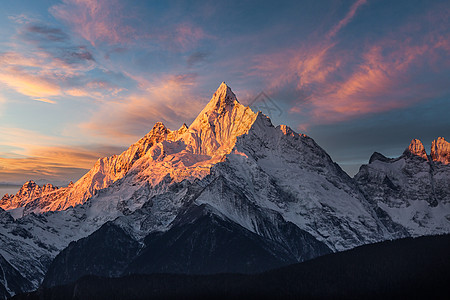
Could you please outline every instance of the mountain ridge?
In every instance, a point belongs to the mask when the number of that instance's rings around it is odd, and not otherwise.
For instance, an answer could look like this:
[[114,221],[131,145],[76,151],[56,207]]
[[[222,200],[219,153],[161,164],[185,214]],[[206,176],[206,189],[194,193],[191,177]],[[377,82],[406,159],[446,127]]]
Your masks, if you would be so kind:
[[[362,166],[356,177],[350,178],[313,139],[284,125],[274,126],[269,118],[260,112],[255,113],[240,103],[227,85],[222,83],[207,105],[189,127],[185,125],[173,132],[158,121],[151,131],[121,154],[102,159],[80,180],[72,185],[24,202],[24,206],[7,211],[0,210],[0,241],[3,245],[0,254],[37,288],[53,262],[56,275],[64,267],[70,269],[84,260],[67,250],[66,265],[56,262],[55,257],[71,247],[70,242],[96,236],[108,238],[97,232],[103,225],[109,222],[123,231],[135,243],[142,244],[149,234],[172,234],[184,212],[206,206],[212,215],[211,224],[218,224],[214,220],[225,220],[221,227],[254,237],[257,245],[264,248],[267,244],[277,245],[292,254],[289,259],[299,261],[321,255],[321,243],[334,252],[350,249],[360,245],[411,236],[450,232],[450,218],[449,165],[424,157],[420,141],[415,141],[408,152],[395,159],[389,159],[379,153],[372,155],[368,165]],[[99,248],[86,243],[84,252],[101,255]],[[214,250],[212,243],[217,237],[212,234],[210,239],[197,245]],[[446,153],[441,140],[434,153],[439,153],[439,160]],[[289,238],[290,234],[304,232],[309,238]],[[201,225],[189,232],[201,232]]]

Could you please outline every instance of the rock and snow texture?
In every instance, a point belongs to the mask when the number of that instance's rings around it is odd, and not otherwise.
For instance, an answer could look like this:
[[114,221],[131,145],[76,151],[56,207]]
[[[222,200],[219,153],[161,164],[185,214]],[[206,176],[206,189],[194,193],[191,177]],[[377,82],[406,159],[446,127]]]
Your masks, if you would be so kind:
[[387,158],[377,152],[373,154],[368,164],[362,166],[355,178],[360,188],[371,203],[389,215],[392,220],[406,228],[409,233],[414,236],[450,232],[450,166],[446,164],[450,150],[449,145],[442,137],[432,143],[431,157],[427,155],[422,144],[419,140],[413,140],[401,157],[393,159]]
[[[0,255],[37,288],[52,259],[72,241],[89,236],[109,220],[141,245],[145,237],[154,232],[168,232],[176,225],[180,215],[189,208],[206,206],[211,213],[232,223],[231,227],[240,226],[247,232],[277,243],[299,261],[324,253],[316,246],[320,244],[334,251],[349,249],[362,244],[413,235],[450,232],[450,172],[448,144],[442,138],[435,142],[429,159],[420,141],[415,139],[399,159],[389,159],[375,152],[368,165],[362,167],[355,179],[350,178],[310,137],[296,133],[285,125],[274,127],[268,117],[240,104],[229,87],[223,82],[207,105],[189,127],[185,125],[174,131],[157,122],[151,131],[121,154],[99,159],[88,173],[75,183],[63,188],[51,187],[39,188],[29,182],[17,195],[3,197],[0,206],[8,211],[0,210]],[[291,240],[289,233],[297,230],[303,231],[310,236],[300,245]]]
[[100,190],[108,187],[129,173],[136,174],[140,181],[147,181],[153,186],[163,181],[179,182],[185,179],[201,178],[207,175],[212,166],[223,159],[224,155],[228,154],[233,147],[237,137],[247,132],[256,118],[256,114],[238,102],[235,95],[226,84],[222,83],[208,104],[190,126],[183,125],[179,130],[171,131],[158,121],[149,133],[121,154],[103,158],[98,160],[90,171],[74,184],[51,193],[33,193],[29,195],[16,195],[12,201],[10,196],[4,198],[0,203],[0,207],[4,209],[12,209],[25,206],[24,215],[33,212],[38,213],[48,211],[64,210],[69,207],[84,203],[89,198],[96,194]]
[[13,209],[26,206],[26,204],[37,198],[39,198],[45,195],[51,194],[58,190],[58,187],[54,186],[51,184],[46,184],[41,187],[34,182],[35,181],[30,180],[25,183],[19,190],[15,195],[10,195],[6,194],[1,198],[0,203],[0,207],[6,210]]

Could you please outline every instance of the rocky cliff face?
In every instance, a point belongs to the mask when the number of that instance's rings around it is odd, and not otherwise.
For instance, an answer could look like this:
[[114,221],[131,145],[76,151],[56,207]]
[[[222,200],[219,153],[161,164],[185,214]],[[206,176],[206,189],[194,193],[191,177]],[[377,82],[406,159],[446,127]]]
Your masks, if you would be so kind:
[[433,141],[432,143],[431,150],[431,155],[430,155],[433,161],[442,163],[443,164],[450,164],[450,143],[446,141],[443,137],[439,137],[438,139]]
[[406,228],[411,235],[419,235],[448,232],[450,221],[450,168],[445,163],[448,152],[448,144],[442,137],[432,143],[431,157],[427,155],[422,144],[419,140],[413,140],[402,156],[394,159],[389,159],[375,152],[367,165],[363,165],[355,178],[360,188],[371,203],[390,216],[392,220]]
[[41,187],[31,180],[23,184],[23,185],[15,195],[7,195],[9,194],[4,195],[0,201],[0,207],[4,209],[14,209],[20,207],[25,207],[28,203],[33,201],[35,199],[43,197],[57,192],[59,188],[51,184],[46,184]]

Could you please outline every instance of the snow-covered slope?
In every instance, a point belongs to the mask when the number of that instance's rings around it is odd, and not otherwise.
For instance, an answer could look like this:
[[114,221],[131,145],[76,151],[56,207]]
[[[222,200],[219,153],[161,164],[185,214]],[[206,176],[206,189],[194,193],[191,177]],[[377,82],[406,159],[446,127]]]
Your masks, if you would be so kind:
[[[171,131],[158,122],[149,133],[120,155],[100,159],[88,173],[75,183],[63,188],[39,188],[29,183],[17,195],[4,197],[0,205],[8,210],[0,212],[0,255],[37,288],[52,259],[72,241],[89,236],[110,220],[142,247],[145,236],[157,232],[164,234],[176,226],[181,213],[204,206],[216,217],[233,223],[230,228],[242,227],[245,231],[276,243],[299,261],[324,253],[317,245],[336,251],[347,249],[363,244],[412,235],[450,232],[450,207],[448,145],[443,139],[434,143],[433,160],[427,156],[420,141],[415,140],[399,159],[389,159],[379,154],[373,154],[369,165],[362,167],[355,180],[349,177],[314,140],[283,125],[274,127],[268,117],[240,104],[229,87],[223,82],[207,105],[189,127],[183,125],[179,130]],[[299,243],[291,232],[305,232],[308,238]]]
[[391,219],[406,228],[410,234],[416,236],[420,235],[450,232],[450,166],[446,164],[450,149],[447,143],[442,137],[432,143],[432,156],[427,156],[423,144],[415,138],[401,156],[395,159],[389,159],[378,153],[373,154],[368,164],[362,166],[355,177],[360,188],[371,203],[387,213]]
[[[404,231],[398,229],[392,222],[384,224],[380,222],[375,212],[351,179],[312,139],[305,135],[298,134],[288,127],[283,125],[275,128],[264,114],[259,113],[257,119],[247,134],[239,137],[233,151],[223,163],[218,164],[213,168],[214,174],[223,176],[238,190],[244,191],[247,198],[258,206],[279,213],[286,220],[292,222],[302,229],[306,230],[319,240],[325,242],[331,249],[338,250],[348,249],[362,244],[406,235]],[[210,202],[220,200],[220,194],[206,198]],[[241,215],[243,210],[237,207],[236,213]],[[224,209],[224,214],[229,215],[233,213]]]
[[[87,236],[96,230],[103,224],[118,217],[128,215],[145,204],[153,209],[142,216],[145,226],[139,227],[143,235],[152,230],[166,230],[183,204],[183,193],[196,188],[188,186],[191,181],[200,179],[208,175],[212,166],[223,159],[224,155],[231,151],[237,136],[243,134],[248,130],[256,116],[250,109],[239,104],[235,96],[227,85],[223,83],[216,92],[209,103],[189,128],[185,124],[177,131],[168,130],[162,123],[157,123],[149,133],[120,155],[100,159],[89,172],[74,184],[45,193],[35,183],[28,183],[13,197],[5,196],[1,203],[8,211],[2,211],[2,225],[0,229],[0,238],[2,242],[1,254],[37,287],[45,272],[51,259],[71,241]],[[169,199],[164,198],[164,194],[181,188],[181,192]],[[142,236],[136,231],[135,235]],[[134,221],[129,218],[128,223]]]
[[12,197],[6,195],[0,203],[0,207],[7,210],[25,206],[23,214],[61,210],[83,203],[98,191],[107,187],[131,172],[137,176],[141,182],[145,181],[154,186],[163,181],[170,182],[179,182],[185,179],[201,178],[207,175],[211,166],[222,160],[224,155],[229,153],[233,147],[237,136],[246,133],[256,118],[256,114],[238,102],[235,95],[226,84],[222,83],[208,104],[189,127],[183,125],[179,130],[171,131],[158,121],[149,133],[121,154],[103,158],[98,160],[90,171],[74,184],[51,193],[19,193]]

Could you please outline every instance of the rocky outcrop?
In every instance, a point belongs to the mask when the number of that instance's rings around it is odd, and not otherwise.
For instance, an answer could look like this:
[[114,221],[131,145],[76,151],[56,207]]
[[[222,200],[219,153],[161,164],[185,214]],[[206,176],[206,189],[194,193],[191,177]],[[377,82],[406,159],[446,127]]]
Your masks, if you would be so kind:
[[428,158],[422,143],[415,138],[401,156],[393,159],[389,159],[375,152],[368,164],[361,167],[355,178],[366,197],[378,210],[389,216],[393,221],[407,229],[410,234],[415,236],[436,233],[450,232],[450,166],[445,164],[448,144],[442,137],[432,143],[431,154]]
[[446,141],[443,137],[439,137],[439,138],[435,140],[432,142],[431,151],[431,155],[430,155],[433,161],[442,163],[443,164],[450,164],[450,143]]

